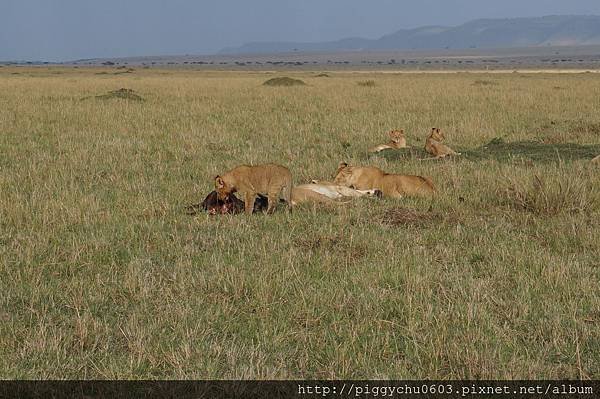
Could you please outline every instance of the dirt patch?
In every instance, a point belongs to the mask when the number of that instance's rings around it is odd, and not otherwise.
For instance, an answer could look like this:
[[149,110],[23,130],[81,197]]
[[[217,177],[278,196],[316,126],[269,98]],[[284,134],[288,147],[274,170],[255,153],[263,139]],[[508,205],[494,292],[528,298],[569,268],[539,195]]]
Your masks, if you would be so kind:
[[263,83],[263,85],[268,86],[287,86],[285,87],[294,86],[302,86],[306,85],[305,82],[299,79],[296,79],[288,77],[277,77],[268,80]]
[[[122,88],[117,90],[108,92],[107,94],[94,96],[94,98],[101,100],[106,100],[117,99],[141,102],[145,100],[142,97],[135,93],[135,91],[131,89]],[[91,98],[92,97],[86,97],[81,99],[84,100]]]

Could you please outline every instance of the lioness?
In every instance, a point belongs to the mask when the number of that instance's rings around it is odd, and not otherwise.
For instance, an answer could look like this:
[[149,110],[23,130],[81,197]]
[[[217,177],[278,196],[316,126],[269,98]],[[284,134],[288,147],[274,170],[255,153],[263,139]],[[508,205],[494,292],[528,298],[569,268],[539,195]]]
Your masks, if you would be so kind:
[[404,130],[402,129],[400,130],[393,130],[388,133],[391,140],[386,144],[382,144],[377,146],[370,149],[369,150],[370,153],[377,153],[382,151],[386,149],[395,149],[408,148],[406,139],[404,135]]
[[438,159],[443,158],[450,155],[462,155],[456,152],[441,142],[446,138],[439,128],[433,128],[426,140],[425,146],[425,150],[429,153],[433,155],[433,158],[426,158],[420,160]]
[[326,181],[312,180],[310,184],[305,184],[297,187],[304,187],[319,193],[333,199],[337,199],[347,197],[379,196],[383,195],[378,189],[364,190],[359,190]]
[[366,166],[367,167],[351,166],[344,162],[339,165],[337,174],[334,180],[335,183],[360,190],[378,189],[382,191],[384,196],[388,196],[394,198],[401,198],[404,196],[423,195],[427,196],[435,194],[436,190],[434,185],[431,180],[425,177],[411,175],[389,174],[376,167]]
[[371,196],[380,196],[383,194],[378,190],[355,190],[351,188],[339,185],[329,182],[321,182],[314,180],[309,184],[304,184],[293,187],[292,194],[292,203],[294,206],[301,203],[309,202],[336,205],[345,204],[348,202],[340,202],[335,200],[352,197]]
[[229,194],[240,191],[244,196],[245,210],[246,214],[251,214],[254,207],[255,197],[259,194],[266,195],[268,199],[267,213],[272,213],[279,201],[280,194],[290,210],[292,205],[291,196],[293,186],[291,173],[288,169],[282,166],[274,164],[265,164],[253,166],[243,165],[230,170],[221,176],[215,176],[215,186],[219,199],[223,201]]
[[600,165],[600,155],[597,156],[590,161],[590,162],[595,163],[599,163]]
[[312,203],[317,203],[333,205],[338,205],[343,203],[335,201],[327,196],[317,191],[316,191],[306,187],[310,185],[301,185],[293,187],[291,199],[293,207],[299,204],[311,202]]

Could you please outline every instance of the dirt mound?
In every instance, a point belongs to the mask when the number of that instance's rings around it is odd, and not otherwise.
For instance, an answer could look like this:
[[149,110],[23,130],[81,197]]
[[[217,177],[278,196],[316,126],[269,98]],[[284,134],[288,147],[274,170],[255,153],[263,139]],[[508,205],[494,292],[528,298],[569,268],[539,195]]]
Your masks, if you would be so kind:
[[299,79],[296,79],[288,77],[278,77],[267,80],[263,84],[263,85],[268,86],[302,86],[306,85],[305,82]]
[[478,148],[470,150],[462,151],[466,158],[471,159],[494,159],[500,161],[511,161],[516,158],[523,158],[538,162],[554,162],[560,160],[568,160],[591,159],[600,152],[600,145],[595,144],[587,145],[583,145],[575,143],[564,143],[548,144],[536,141],[528,141],[506,142],[501,138],[495,138],[488,143]]
[[495,81],[485,80],[475,80],[472,85],[475,86],[497,86],[499,83]]
[[368,80],[366,81],[361,81],[357,83],[359,86],[366,87],[372,87],[376,86],[376,84],[374,80]]
[[96,99],[106,100],[115,99],[119,99],[135,101],[141,102],[145,100],[142,97],[135,93],[135,91],[131,89],[122,88],[120,89],[108,92],[107,94],[95,96]]

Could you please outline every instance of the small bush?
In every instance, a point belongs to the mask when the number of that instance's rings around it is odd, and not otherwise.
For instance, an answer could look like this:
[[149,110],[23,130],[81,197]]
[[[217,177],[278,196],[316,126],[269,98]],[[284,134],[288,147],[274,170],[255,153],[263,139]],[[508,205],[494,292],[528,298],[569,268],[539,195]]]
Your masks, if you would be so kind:
[[359,86],[364,87],[372,87],[376,86],[376,85],[375,81],[371,80],[366,80],[368,81],[361,81],[357,83]]
[[142,101],[144,99],[133,91],[135,90],[122,88],[117,90],[108,92],[107,94],[95,96],[96,99],[106,100],[113,99],[119,99],[137,101]]
[[475,86],[491,86],[498,85],[498,83],[494,81],[486,80],[477,80],[472,84]]
[[263,83],[263,85],[270,86],[304,86],[305,82],[299,79],[296,79],[288,77],[277,77],[268,80]]

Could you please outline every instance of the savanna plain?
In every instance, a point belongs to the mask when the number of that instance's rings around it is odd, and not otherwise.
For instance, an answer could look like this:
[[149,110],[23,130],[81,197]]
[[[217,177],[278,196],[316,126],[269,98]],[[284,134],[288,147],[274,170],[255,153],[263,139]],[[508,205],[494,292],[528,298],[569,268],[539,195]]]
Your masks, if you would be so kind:
[[[4,378],[182,379],[199,378],[285,379],[290,378],[508,378],[600,378],[600,167],[589,161],[600,152],[600,75],[593,73],[560,74],[508,73],[389,74],[341,72],[241,72],[111,68],[9,67],[0,67],[0,376]],[[290,168],[296,185],[315,179],[331,179],[340,160],[355,165],[375,165],[389,172],[429,176],[439,189],[435,199],[360,198],[339,206],[303,205],[288,214],[281,206],[274,215],[187,215],[185,206],[200,202],[213,188],[213,177],[239,164],[279,163]],[[424,139],[433,126],[443,129],[449,145],[463,155],[440,161],[422,161]],[[403,128],[412,149],[369,155],[366,149],[387,141],[386,131]],[[264,80],[286,75],[306,82],[303,86],[264,87]]]

